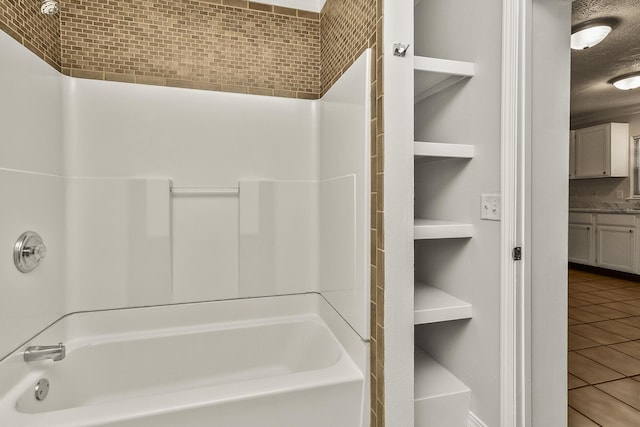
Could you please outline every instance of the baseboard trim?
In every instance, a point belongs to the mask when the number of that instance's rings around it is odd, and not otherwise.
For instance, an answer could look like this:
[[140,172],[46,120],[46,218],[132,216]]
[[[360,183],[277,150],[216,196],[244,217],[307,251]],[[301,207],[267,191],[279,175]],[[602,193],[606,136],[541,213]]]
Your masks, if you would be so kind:
[[468,427],[489,427],[477,417],[474,413],[470,411],[469,413],[468,422]]
[[588,265],[569,262],[568,267],[574,269],[589,272],[631,281],[640,282],[640,275],[632,273],[613,270],[603,268],[595,266]]

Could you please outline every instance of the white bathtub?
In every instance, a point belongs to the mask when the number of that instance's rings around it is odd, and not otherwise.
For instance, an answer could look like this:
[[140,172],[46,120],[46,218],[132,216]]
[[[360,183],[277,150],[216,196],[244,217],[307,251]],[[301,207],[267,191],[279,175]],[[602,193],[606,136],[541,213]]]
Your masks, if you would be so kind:
[[[362,344],[357,337],[318,294],[299,295],[86,313],[67,316],[46,330],[22,348],[0,363],[0,426],[14,427],[28,426],[88,427],[92,426],[273,427],[358,427],[366,425],[365,388]],[[23,362],[22,351],[29,345],[51,345],[63,341],[68,349],[63,361]],[[50,380],[50,392],[44,401],[35,400],[34,387],[41,377]]]

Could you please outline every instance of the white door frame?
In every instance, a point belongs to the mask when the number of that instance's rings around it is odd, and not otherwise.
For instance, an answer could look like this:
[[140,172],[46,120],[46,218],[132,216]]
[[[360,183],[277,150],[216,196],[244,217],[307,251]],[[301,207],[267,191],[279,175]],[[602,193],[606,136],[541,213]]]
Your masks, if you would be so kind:
[[524,24],[525,0],[503,0],[502,37],[501,156],[501,273],[501,345],[500,423],[501,427],[524,426],[522,412],[517,409],[527,407],[524,399],[526,394],[522,388],[523,369],[525,365],[521,359],[524,355],[523,349],[525,333],[521,328],[525,325],[519,318],[524,311],[522,295],[519,291],[523,282],[521,263],[513,260],[513,248],[523,246],[523,236],[519,235],[523,228],[522,185],[524,181],[519,175],[523,166],[519,158],[522,153],[521,144],[524,140],[524,95],[523,91],[524,73],[523,61],[524,55]]
[[[502,93],[502,169],[501,180],[502,202],[501,247],[501,365],[500,427],[519,427],[565,425],[567,417],[566,358],[567,263],[568,169],[568,148],[566,133],[569,129],[570,55],[568,31],[570,24],[571,1],[567,0],[503,0]],[[513,262],[512,251],[515,246],[523,247],[522,261]]]

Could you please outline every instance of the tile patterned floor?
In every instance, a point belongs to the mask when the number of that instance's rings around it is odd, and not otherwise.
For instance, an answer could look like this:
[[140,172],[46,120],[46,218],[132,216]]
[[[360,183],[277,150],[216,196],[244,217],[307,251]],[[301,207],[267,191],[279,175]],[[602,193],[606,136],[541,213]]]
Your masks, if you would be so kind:
[[568,427],[629,427],[640,426],[640,283],[576,270],[569,270],[569,305],[568,368],[569,408]]

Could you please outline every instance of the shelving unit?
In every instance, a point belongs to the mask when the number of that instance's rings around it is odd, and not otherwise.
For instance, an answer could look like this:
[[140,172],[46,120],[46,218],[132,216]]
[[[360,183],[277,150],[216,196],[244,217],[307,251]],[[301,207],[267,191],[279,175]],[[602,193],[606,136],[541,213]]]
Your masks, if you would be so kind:
[[444,143],[424,142],[414,141],[414,156],[417,158],[429,158],[442,159],[451,158],[470,159],[474,157],[475,150],[473,145],[463,144],[452,144]]
[[414,284],[415,293],[414,302],[414,325],[425,324],[455,320],[468,319],[472,317],[472,305],[431,286],[419,283]]
[[415,418],[414,426],[460,426],[467,425],[467,413],[459,411],[460,407],[468,406],[471,391],[468,387],[432,358],[418,348],[414,352],[415,374],[414,390]]
[[427,98],[436,94],[461,81],[473,76],[475,72],[475,64],[468,62],[426,57],[414,56],[414,99],[415,103],[421,102]]
[[[416,347],[414,363],[414,427],[447,426],[462,426],[468,424],[471,394],[471,390],[451,372],[419,348],[421,344],[419,336],[430,329],[421,329],[416,335]],[[432,277],[422,277],[429,285],[416,281],[414,285],[414,327],[428,328],[435,323],[454,322],[472,318],[473,309],[471,303],[462,300],[445,291],[447,284],[432,281]],[[414,80],[414,104],[430,102],[429,98],[473,77],[476,71],[474,63],[427,56],[414,56],[413,64]],[[434,174],[435,180],[439,179],[442,171],[454,177],[460,169],[452,163],[453,169],[449,170],[447,165],[432,166],[431,162],[444,160],[456,162],[474,159],[475,146],[466,144],[414,141],[414,160],[422,160],[415,163],[415,168],[422,168],[421,173]],[[414,241],[428,240],[437,241],[445,239],[469,239],[474,237],[474,224],[419,218],[415,218],[414,223]],[[427,250],[421,251],[421,256],[428,256],[430,250],[437,251],[440,243],[432,243]],[[416,186],[414,194],[425,202],[422,189]],[[444,93],[433,102],[441,103],[449,93]],[[447,128],[438,127],[437,134],[447,134]],[[415,117],[415,123],[421,122],[426,118]],[[417,111],[430,111],[422,105]],[[421,40],[414,40],[419,51]],[[425,13],[424,7],[432,6],[423,4],[420,13]],[[426,261],[416,258],[416,265]],[[414,0],[414,5],[418,5],[422,0]],[[460,91],[450,91],[454,97]],[[427,117],[429,123],[435,118]],[[432,185],[430,191],[436,191]],[[442,191],[451,191],[443,187]]]
[[414,219],[414,240],[437,239],[470,238],[474,235],[474,228],[472,224],[458,223],[454,222],[426,219]]

